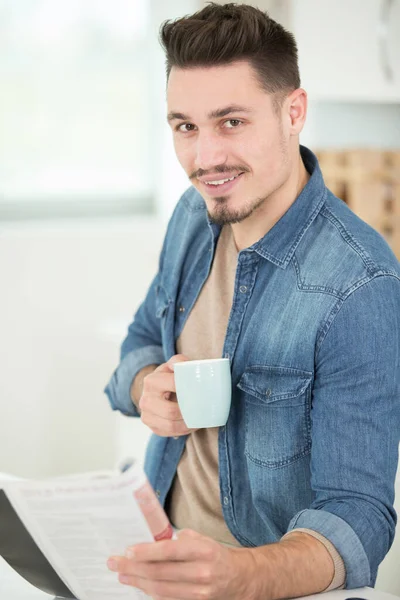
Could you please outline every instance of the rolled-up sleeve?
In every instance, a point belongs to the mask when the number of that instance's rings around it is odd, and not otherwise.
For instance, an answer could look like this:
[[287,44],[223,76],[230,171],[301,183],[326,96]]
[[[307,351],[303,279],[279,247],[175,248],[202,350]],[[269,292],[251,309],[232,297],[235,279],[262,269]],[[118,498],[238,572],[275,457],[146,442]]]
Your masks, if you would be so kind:
[[314,493],[314,500],[309,508],[296,514],[290,522],[288,531],[298,528],[307,528],[318,532],[332,543],[344,561],[346,572],[346,588],[355,588],[374,584],[378,567],[392,544],[395,532],[396,516],[394,509],[394,484],[397,470],[400,423],[400,279],[386,273],[361,284],[344,299],[338,300],[336,309],[322,331],[317,346],[311,417],[312,429],[311,482]]
[[128,416],[140,416],[131,398],[130,394],[131,386],[138,372],[143,368],[151,364],[160,364],[164,362],[164,356],[162,348],[158,346],[146,346],[133,351],[129,352],[122,360],[119,366],[113,374],[108,384],[105,389],[105,392],[108,397],[110,404],[113,410],[118,410],[122,413]]
[[292,520],[289,525],[288,531],[306,527],[321,534],[332,543],[335,548],[339,553],[346,567],[346,587],[356,588],[366,586],[366,582],[370,582],[371,578],[369,561],[360,539],[352,528],[346,521],[332,513],[325,510],[319,510],[307,509],[297,514]]

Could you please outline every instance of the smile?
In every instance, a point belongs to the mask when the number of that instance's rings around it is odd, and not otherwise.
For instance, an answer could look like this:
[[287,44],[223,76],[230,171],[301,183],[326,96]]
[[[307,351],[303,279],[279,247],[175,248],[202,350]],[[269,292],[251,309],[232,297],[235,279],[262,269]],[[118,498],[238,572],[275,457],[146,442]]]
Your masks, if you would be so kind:
[[210,185],[217,186],[222,185],[227,182],[230,181],[232,181],[241,175],[240,173],[239,175],[232,177],[228,179],[224,179],[207,182],[206,183],[205,181],[206,185]]
[[232,190],[239,183],[240,179],[244,173],[242,172],[237,175],[233,176],[233,177],[209,181],[208,182],[202,181],[199,182],[205,191],[209,196],[218,196],[226,193]]

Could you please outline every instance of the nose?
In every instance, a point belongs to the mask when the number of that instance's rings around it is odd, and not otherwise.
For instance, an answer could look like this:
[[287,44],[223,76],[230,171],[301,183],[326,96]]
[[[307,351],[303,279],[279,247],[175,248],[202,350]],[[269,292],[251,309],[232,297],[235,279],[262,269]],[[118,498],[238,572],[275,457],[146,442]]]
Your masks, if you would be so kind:
[[198,134],[196,142],[196,147],[195,166],[197,169],[201,169],[205,171],[212,169],[219,165],[223,165],[227,160],[227,150],[223,139],[215,133],[203,132]]

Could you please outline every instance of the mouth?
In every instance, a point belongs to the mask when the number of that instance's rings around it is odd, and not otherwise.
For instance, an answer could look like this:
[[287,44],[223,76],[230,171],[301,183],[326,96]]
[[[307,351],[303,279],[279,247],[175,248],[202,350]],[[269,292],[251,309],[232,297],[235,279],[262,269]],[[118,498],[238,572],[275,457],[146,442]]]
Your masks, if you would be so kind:
[[203,190],[209,195],[214,197],[222,195],[230,191],[237,185],[244,174],[243,172],[232,177],[218,178],[217,174],[214,179],[207,182],[199,180],[200,185]]

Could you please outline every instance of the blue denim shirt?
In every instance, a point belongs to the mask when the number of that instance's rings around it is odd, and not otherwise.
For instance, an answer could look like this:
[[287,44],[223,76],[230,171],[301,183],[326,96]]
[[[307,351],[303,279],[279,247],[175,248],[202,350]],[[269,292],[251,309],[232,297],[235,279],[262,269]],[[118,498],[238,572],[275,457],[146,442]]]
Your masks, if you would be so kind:
[[[219,429],[219,477],[223,515],[231,532],[243,546],[253,547],[277,541],[286,532],[296,528],[310,528],[331,540],[345,562],[347,588],[374,584],[379,564],[389,549],[395,532],[394,485],[398,456],[400,413],[400,266],[385,241],[326,188],[315,156],[302,146],[302,158],[311,178],[292,206],[261,240],[239,253],[233,302],[222,353],[231,360],[233,392],[231,409],[227,425]],[[137,415],[128,391],[139,369],[151,363],[162,363],[176,353],[175,343],[210,271],[220,228],[208,221],[204,200],[193,187],[182,196],[170,221],[160,258],[159,270],[122,343],[121,360],[106,389],[112,407],[128,415]],[[168,494],[187,438],[164,438],[153,435],[147,450],[145,470],[162,503]]]

